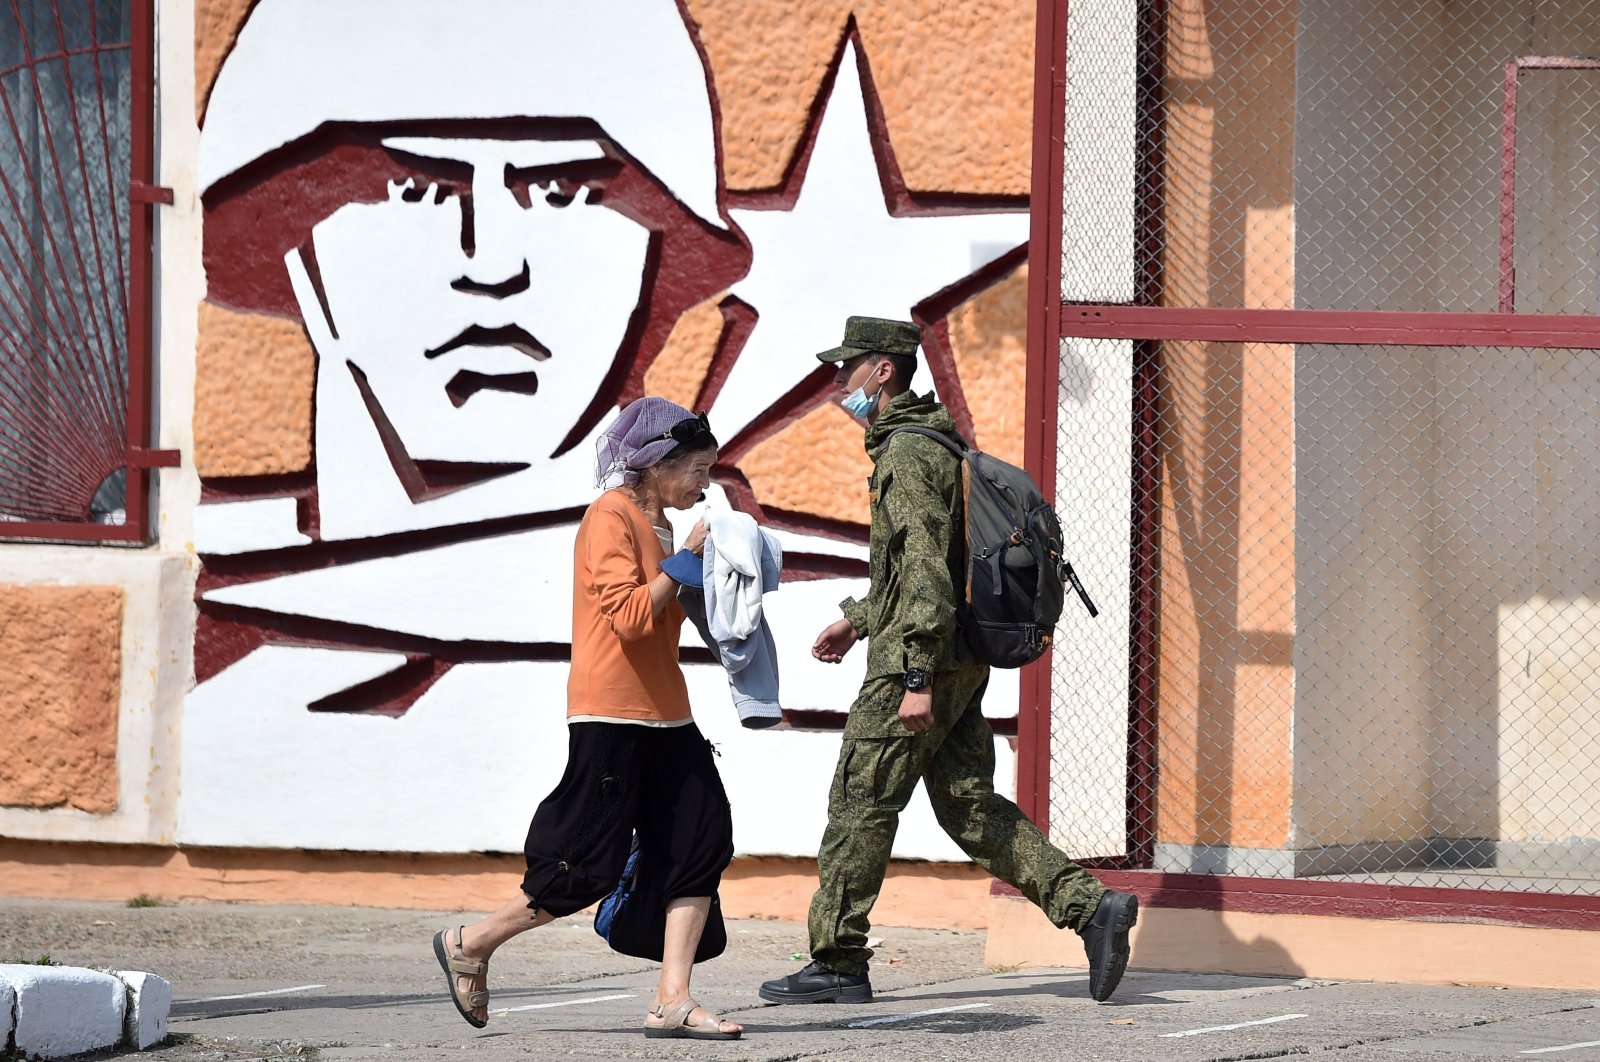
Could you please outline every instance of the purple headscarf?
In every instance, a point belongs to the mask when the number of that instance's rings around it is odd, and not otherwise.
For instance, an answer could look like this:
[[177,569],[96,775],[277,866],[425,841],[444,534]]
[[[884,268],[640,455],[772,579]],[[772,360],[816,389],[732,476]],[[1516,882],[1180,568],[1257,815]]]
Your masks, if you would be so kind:
[[616,420],[602,434],[597,443],[597,485],[638,484],[640,471],[657,463],[678,444],[672,440],[660,438],[679,422],[694,419],[694,414],[670,400],[648,396],[637,399],[624,408]]

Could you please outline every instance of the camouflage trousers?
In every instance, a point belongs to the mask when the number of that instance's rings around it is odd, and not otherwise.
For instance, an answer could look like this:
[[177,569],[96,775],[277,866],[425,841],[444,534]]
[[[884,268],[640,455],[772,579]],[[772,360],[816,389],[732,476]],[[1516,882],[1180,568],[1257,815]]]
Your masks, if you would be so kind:
[[812,958],[843,974],[865,973],[873,951],[867,947],[870,913],[882,887],[900,815],[922,780],[939,824],[970,858],[996,877],[1017,888],[1058,926],[1079,930],[1088,922],[1106,888],[1052,844],[1013,802],[993,791],[995,761],[993,731],[980,712],[989,668],[969,661],[935,677],[932,728],[913,736],[897,719],[904,689],[899,675],[867,680],[851,712],[830,793],[828,822],[818,855],[820,884],[810,907],[808,925]]

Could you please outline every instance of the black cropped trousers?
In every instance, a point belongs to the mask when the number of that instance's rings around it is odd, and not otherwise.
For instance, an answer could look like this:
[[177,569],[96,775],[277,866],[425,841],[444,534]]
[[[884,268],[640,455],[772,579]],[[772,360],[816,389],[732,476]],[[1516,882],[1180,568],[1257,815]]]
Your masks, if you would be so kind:
[[563,918],[603,899],[618,884],[635,835],[639,837],[641,875],[649,875],[651,891],[666,900],[714,895],[733,854],[731,809],[713,758],[714,749],[693,723],[673,728],[586,721],[569,724],[569,754],[563,778],[535,811],[525,842],[526,871],[522,885],[530,906]]

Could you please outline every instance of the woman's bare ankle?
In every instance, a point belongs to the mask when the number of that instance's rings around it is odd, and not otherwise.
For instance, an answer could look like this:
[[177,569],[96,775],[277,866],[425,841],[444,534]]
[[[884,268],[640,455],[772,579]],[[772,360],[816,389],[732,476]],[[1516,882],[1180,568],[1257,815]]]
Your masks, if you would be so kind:
[[469,926],[463,926],[459,931],[459,946],[464,956],[468,959],[475,962],[487,962],[492,955],[495,949],[491,947],[485,948],[483,944],[481,930],[483,923],[479,922]]

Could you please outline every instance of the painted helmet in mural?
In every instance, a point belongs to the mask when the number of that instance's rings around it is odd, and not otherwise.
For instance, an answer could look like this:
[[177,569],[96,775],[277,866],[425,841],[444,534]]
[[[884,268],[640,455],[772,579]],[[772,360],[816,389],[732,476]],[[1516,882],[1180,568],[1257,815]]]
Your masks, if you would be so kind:
[[[588,118],[655,177],[697,217],[715,227],[726,228],[717,207],[717,144],[708,73],[690,28],[675,0],[588,0],[582,2],[455,0],[447,4],[359,0],[260,0],[245,23],[212,88],[200,146],[200,191],[331,122],[384,123],[461,119]],[[642,82],[651,86],[645,94],[632,88]]]

